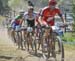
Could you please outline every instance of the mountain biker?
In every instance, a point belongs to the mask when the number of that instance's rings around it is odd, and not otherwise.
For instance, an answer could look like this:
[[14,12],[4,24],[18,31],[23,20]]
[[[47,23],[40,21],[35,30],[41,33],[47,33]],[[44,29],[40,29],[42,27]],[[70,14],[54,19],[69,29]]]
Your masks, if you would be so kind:
[[33,28],[36,24],[38,15],[35,11],[34,13],[34,7],[33,6],[29,6],[28,8],[28,12],[25,12],[23,18],[24,16],[24,19],[27,25],[27,27],[32,27]]
[[[35,28],[34,27],[37,25],[37,17],[38,17],[38,15],[37,12],[34,11],[34,7],[33,6],[28,6],[28,11],[24,13],[24,16],[23,17],[24,17],[24,21],[27,29],[27,32],[24,31],[24,35],[26,35],[27,39],[31,40],[30,42],[28,41],[28,45],[29,45],[29,42],[32,48],[33,51],[33,46],[32,46],[32,42],[33,40],[32,40],[32,36],[34,36]],[[28,47],[28,50],[29,50],[29,47]],[[31,34],[31,36],[30,35]],[[31,37],[29,38],[29,37]],[[31,39],[30,38],[31,38]]]
[[[57,0],[49,0],[48,6],[43,8],[40,15],[39,20],[39,21],[41,25],[50,26],[51,27],[55,25],[55,21],[54,20],[55,15],[57,15],[58,14],[62,20],[62,21],[65,27],[66,23],[66,22],[64,18],[65,17],[63,17],[60,9],[56,7],[57,2],[55,1]],[[51,30],[52,31],[52,27]],[[60,48],[60,44],[59,47]],[[60,49],[59,50],[60,53]],[[51,32],[51,33],[52,33],[53,32]]]
[[22,10],[20,10],[19,13],[19,15],[18,15],[11,21],[11,25],[14,30],[16,26],[20,25],[21,27],[22,24],[24,11]]
[[49,0],[48,6],[43,8],[40,15],[39,20],[40,24],[42,24],[47,25],[47,24],[51,26],[54,26],[55,22],[54,20],[54,16],[58,14],[61,18],[64,24],[65,24],[65,20],[64,17],[63,17],[60,9],[56,7],[57,2],[55,1],[57,0]]
[[17,16],[12,23],[13,24],[11,24],[13,29],[16,29],[16,26],[21,26],[22,22],[22,16]]
[[22,20],[22,16],[18,15],[20,16],[17,16],[13,21],[12,19],[11,25],[12,29],[11,33],[12,31],[12,36],[14,40],[13,40],[16,44],[15,35],[15,31],[20,31],[21,30]]

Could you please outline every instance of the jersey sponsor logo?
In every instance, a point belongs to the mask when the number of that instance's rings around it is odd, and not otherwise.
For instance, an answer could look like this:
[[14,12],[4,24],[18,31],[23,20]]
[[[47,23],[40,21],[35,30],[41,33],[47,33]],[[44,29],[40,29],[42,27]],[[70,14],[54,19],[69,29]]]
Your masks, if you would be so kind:
[[47,21],[49,22],[54,19],[52,18],[54,17],[48,17]]

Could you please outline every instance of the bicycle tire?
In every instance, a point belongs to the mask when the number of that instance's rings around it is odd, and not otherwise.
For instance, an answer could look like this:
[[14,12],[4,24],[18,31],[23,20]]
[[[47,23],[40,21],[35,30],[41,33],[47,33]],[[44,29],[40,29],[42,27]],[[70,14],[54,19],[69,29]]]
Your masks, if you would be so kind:
[[[57,39],[58,46],[60,50],[60,51],[59,55],[60,53],[61,55],[60,59],[61,57],[60,61],[64,61],[64,48],[62,40],[60,36],[56,36],[56,37],[58,40]],[[56,55],[56,58],[57,56],[58,52]],[[55,44],[55,46],[56,46],[56,45]]]

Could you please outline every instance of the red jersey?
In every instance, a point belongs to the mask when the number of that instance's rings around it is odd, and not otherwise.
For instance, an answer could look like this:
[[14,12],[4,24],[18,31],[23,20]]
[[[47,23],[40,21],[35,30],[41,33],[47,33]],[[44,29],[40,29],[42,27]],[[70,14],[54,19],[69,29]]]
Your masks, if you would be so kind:
[[20,20],[16,20],[15,23],[16,25],[20,25],[21,20],[20,22]]
[[52,26],[54,26],[54,22],[55,24],[54,20],[54,16],[57,14],[61,14],[60,9],[57,8],[53,9],[53,10],[48,7],[47,7],[43,8],[43,10],[41,12],[42,20],[46,22],[48,24]]

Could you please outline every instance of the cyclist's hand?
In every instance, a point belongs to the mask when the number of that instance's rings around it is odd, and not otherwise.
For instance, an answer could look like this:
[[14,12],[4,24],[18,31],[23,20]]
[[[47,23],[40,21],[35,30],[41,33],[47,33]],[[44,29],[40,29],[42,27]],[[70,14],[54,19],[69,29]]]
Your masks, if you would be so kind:
[[68,24],[67,23],[63,23],[64,28],[68,26]]
[[45,28],[45,25],[43,24],[40,26],[43,28]]

